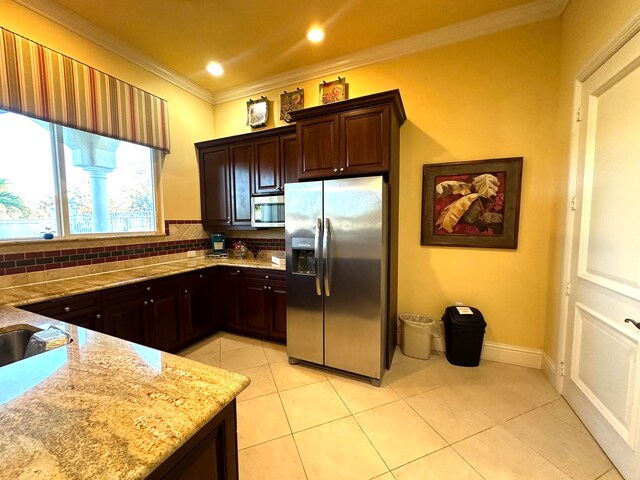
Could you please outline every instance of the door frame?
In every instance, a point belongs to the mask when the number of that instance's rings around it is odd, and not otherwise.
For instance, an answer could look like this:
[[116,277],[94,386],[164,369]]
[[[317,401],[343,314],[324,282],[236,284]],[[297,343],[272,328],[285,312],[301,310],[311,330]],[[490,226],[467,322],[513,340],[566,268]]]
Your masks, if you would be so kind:
[[573,243],[573,236],[575,219],[573,203],[576,195],[577,185],[577,174],[579,159],[580,123],[579,114],[583,85],[585,81],[603,65],[630,40],[640,32],[640,12],[622,27],[604,47],[596,53],[577,75],[574,81],[574,86],[571,119],[571,127],[569,153],[569,167],[567,188],[564,243],[562,259],[562,278],[559,295],[561,295],[557,342],[555,363],[543,353],[543,373],[553,384],[559,393],[563,393],[564,387],[564,368],[566,357],[566,344],[568,332],[569,306],[569,296],[567,289],[570,284],[571,266],[571,261],[574,254]]

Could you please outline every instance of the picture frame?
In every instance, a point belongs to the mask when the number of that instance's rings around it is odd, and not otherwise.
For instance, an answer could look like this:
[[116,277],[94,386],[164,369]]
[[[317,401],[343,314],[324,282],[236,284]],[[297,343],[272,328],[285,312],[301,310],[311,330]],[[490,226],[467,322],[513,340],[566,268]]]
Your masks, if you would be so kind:
[[269,114],[268,99],[265,97],[261,97],[260,99],[247,101],[247,125],[253,128],[257,128],[266,126]]
[[348,85],[346,82],[346,77],[338,77],[338,79],[334,81],[328,82],[323,81],[319,86],[319,100],[321,105],[338,102],[348,98]]
[[297,90],[290,92],[283,91],[285,92],[280,95],[280,103],[281,107],[280,112],[280,119],[288,123],[292,122],[289,112],[304,109],[304,89],[297,88]]
[[434,164],[424,164],[423,169],[422,214],[421,223],[421,245],[516,249],[518,242],[519,214],[523,157],[518,157]]

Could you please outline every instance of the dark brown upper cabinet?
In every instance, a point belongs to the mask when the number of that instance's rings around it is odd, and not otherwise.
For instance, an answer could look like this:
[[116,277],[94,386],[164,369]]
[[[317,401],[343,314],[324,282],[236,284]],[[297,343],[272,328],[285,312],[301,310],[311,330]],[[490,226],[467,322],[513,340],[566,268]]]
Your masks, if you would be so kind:
[[398,89],[381,93],[291,112],[292,119],[296,121],[298,169],[298,180],[373,174],[388,174],[397,160],[399,149],[399,127],[407,119]]
[[231,225],[231,196],[229,156],[229,145],[219,145],[204,149],[199,152],[199,164],[202,220],[205,228],[213,228]]
[[285,182],[297,182],[297,155],[295,126],[291,125],[258,132],[196,143],[199,162],[202,218],[205,229],[250,229],[250,203],[251,195],[265,195],[283,193]]
[[283,164],[280,153],[280,142],[278,137],[273,137],[260,140],[254,141],[255,151],[255,155],[253,163],[253,175],[252,194],[255,195],[280,193],[283,189]]

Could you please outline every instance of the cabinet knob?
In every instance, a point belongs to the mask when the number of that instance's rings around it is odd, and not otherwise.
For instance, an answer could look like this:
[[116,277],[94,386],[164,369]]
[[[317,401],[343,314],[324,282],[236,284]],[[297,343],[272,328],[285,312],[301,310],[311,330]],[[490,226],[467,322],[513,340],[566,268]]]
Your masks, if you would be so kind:
[[240,270],[236,270],[236,273],[239,274],[240,274]]
[[269,275],[265,275],[265,279],[269,279]]
[[201,275],[200,273],[199,278],[202,279],[203,277],[202,273]]
[[101,319],[101,314],[96,314],[96,318],[95,316],[96,319]]
[[333,171],[336,172],[339,170],[336,168],[334,168]]
[[152,305],[154,303],[154,299],[150,299],[149,301]]
[[341,171],[339,172],[343,172],[344,170],[344,169],[342,166],[339,170]]
[[185,288],[184,293],[187,294],[188,292],[187,288],[186,290]]
[[145,300],[144,303],[144,305],[148,305],[149,302]]
[[266,290],[268,287],[266,286],[262,287]]
[[68,306],[64,308],[65,313],[66,312],[70,312],[71,310],[72,309]]
[[271,287],[269,285],[268,290],[271,290]]
[[227,222],[229,225],[230,221],[230,217],[227,217]]
[[151,291],[151,287],[149,286],[147,287],[146,288],[147,291]]

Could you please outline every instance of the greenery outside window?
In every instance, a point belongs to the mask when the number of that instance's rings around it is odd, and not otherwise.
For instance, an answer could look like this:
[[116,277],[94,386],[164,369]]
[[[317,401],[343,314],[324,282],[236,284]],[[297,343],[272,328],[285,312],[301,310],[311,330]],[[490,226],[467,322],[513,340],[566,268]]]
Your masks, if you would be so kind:
[[51,232],[55,237],[71,238],[81,235],[109,235],[156,232],[158,228],[156,191],[159,153],[151,148],[41,121],[26,116],[0,110],[0,240],[39,238]]

